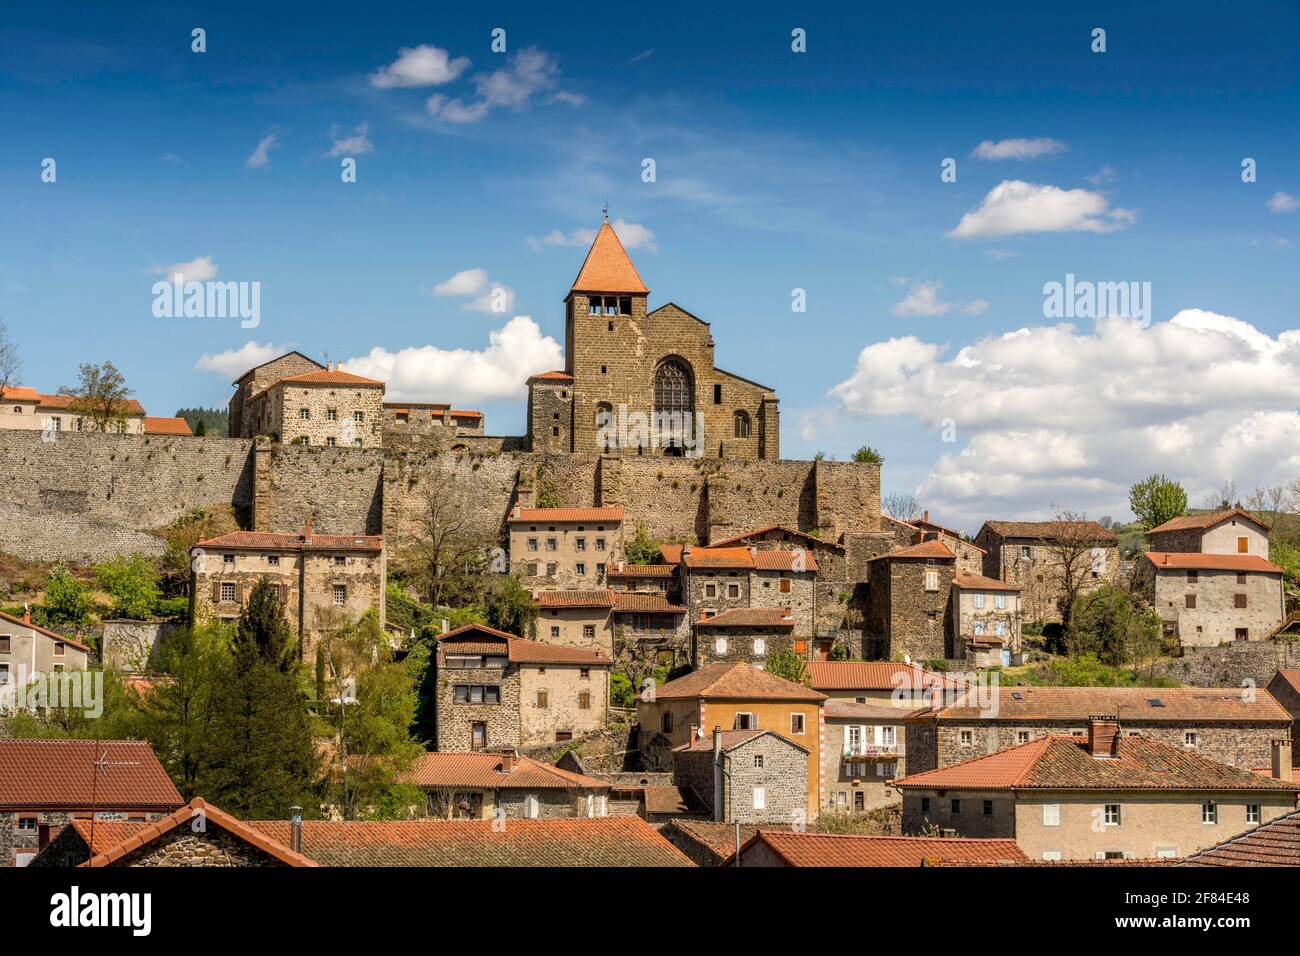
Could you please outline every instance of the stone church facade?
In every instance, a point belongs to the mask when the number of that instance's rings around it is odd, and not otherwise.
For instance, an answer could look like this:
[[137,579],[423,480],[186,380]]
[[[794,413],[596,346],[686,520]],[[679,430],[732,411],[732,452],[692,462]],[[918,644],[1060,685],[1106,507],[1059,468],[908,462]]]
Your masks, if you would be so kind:
[[772,389],[718,368],[714,363],[714,343],[708,323],[670,302],[650,312],[647,303],[649,293],[609,222],[603,223],[566,298],[566,367],[529,378],[528,435],[533,452],[755,459],[779,459],[779,400]]

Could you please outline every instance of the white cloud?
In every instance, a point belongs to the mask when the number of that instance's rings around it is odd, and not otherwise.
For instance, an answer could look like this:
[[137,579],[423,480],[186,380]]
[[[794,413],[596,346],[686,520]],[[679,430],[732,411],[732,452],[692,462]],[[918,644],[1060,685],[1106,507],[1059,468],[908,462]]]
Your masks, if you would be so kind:
[[[653,252],[658,251],[654,233],[642,224],[628,222],[619,217],[610,223],[624,247],[630,250],[643,249]],[[597,230],[593,228],[579,228],[567,234],[559,230],[554,230],[545,236],[528,238],[528,243],[535,251],[547,246],[559,246],[585,248],[589,247],[595,238]]]
[[535,98],[543,94],[546,103],[560,102],[577,106],[586,100],[581,94],[559,89],[559,68],[553,57],[535,47],[528,47],[512,55],[505,66],[490,72],[477,74],[471,78],[478,98],[471,101],[439,95],[431,96],[426,103],[427,111],[436,118],[452,123],[471,123],[484,119],[492,109],[503,108],[520,111],[530,106]]
[[178,273],[182,276],[182,282],[204,282],[215,278],[218,273],[218,267],[211,256],[200,256],[187,262],[181,262],[166,266],[154,266],[151,271],[170,280]]
[[957,226],[947,234],[954,238],[982,238],[1027,233],[1077,231],[1104,233],[1124,228],[1137,218],[1131,210],[1110,207],[1108,200],[1099,193],[1083,189],[1064,190],[1053,185],[1038,185],[1016,180],[1004,180],[988,193],[978,208],[965,214]]
[[1051,138],[1044,137],[1031,139],[1023,138],[1012,138],[996,141],[984,140],[971,152],[974,157],[985,160],[1027,160],[1045,156],[1059,155],[1068,148],[1064,142]]
[[1245,487],[1290,481],[1300,470],[1300,329],[1272,336],[1237,318],[1191,308],[1148,328],[1124,319],[1105,319],[1085,333],[1068,324],[1027,328],[981,339],[946,356],[947,348],[909,335],[870,345],[861,351],[852,375],[829,391],[847,414],[872,418],[905,415],[940,433],[949,419],[955,424],[959,445],[939,453],[919,494],[929,507],[976,527],[984,518],[1049,515],[1054,505],[1119,516],[1127,513],[1127,486],[1155,470],[1179,478],[1195,500],[1228,478]]
[[269,152],[278,145],[278,134],[273,130],[264,136],[253,151],[245,161],[245,168],[261,168],[269,165]]
[[1102,185],[1114,181],[1117,177],[1117,172],[1114,167],[1108,164],[1105,164],[1094,173],[1084,177],[1085,180],[1094,185]]
[[454,81],[470,66],[470,59],[462,57],[452,59],[445,49],[423,44],[412,48],[401,48],[397,58],[393,63],[381,68],[370,76],[370,83],[377,88],[406,88],[441,85]]
[[1277,191],[1267,202],[1267,208],[1273,213],[1291,213],[1300,210],[1300,199],[1283,191]]
[[354,156],[372,152],[374,147],[368,136],[368,123],[363,122],[349,133],[344,128],[337,125],[332,125],[330,134],[332,145],[329,156]]
[[975,299],[962,305],[961,309],[963,313],[971,315],[979,315],[987,311],[990,305],[985,299]]
[[[942,282],[917,281],[912,284],[906,296],[890,309],[895,316],[923,316],[928,317],[941,316],[950,312],[954,307],[953,303],[943,302],[940,293]],[[982,299],[976,299],[969,302],[956,304],[963,313],[973,315],[983,314],[989,307],[989,303]],[[890,281],[894,284],[904,284],[910,281],[903,277],[893,277]]]
[[562,346],[552,337],[543,335],[538,325],[529,316],[515,316],[503,327],[490,332],[488,345],[482,350],[446,349],[430,346],[407,348],[394,353],[377,346],[365,355],[349,359],[342,364],[348,371],[387,382],[386,399],[400,401],[446,401],[463,404],[519,398],[526,394],[526,380],[530,375],[563,367],[564,359]]
[[459,272],[435,286],[432,294],[439,296],[466,296],[474,294],[484,287],[488,281],[486,270],[479,268],[471,268]]
[[437,297],[474,297],[461,307],[466,310],[490,313],[505,313],[513,310],[515,302],[515,292],[500,282],[491,282],[485,269],[471,268],[457,273],[434,286],[432,292]]
[[238,348],[216,353],[206,353],[199,358],[195,364],[195,369],[216,373],[232,379],[257,366],[290,351],[289,344],[275,345],[270,342],[263,344],[251,340]]

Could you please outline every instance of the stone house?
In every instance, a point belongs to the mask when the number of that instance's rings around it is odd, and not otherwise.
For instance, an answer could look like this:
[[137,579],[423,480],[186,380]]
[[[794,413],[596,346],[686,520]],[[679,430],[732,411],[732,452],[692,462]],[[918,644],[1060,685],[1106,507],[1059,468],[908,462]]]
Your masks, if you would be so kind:
[[510,568],[527,587],[539,589],[591,589],[604,587],[608,565],[623,561],[623,524],[624,511],[623,507],[573,508],[524,508],[516,506],[508,516]]
[[648,291],[608,221],[601,225],[565,301],[565,368],[529,378],[528,427],[532,450],[585,454],[679,456],[684,454],[744,459],[779,459],[779,403],[774,390],[714,366],[714,341],[708,324],[671,302],[649,312]]
[[[1263,640],[1271,636],[1285,618],[1284,570],[1257,554],[1146,551],[1135,562],[1134,581],[1160,615],[1166,634],[1175,636],[1183,647],[1213,647],[1236,641]],[[1240,539],[1248,545],[1252,539],[1243,533]]]
[[1269,764],[1272,740],[1289,736],[1292,717],[1267,691],[1187,687],[1173,688],[1034,686],[974,687],[945,706],[908,717],[908,764],[912,773],[941,768],[1052,735],[1085,735],[1091,714],[1117,714],[1125,736],[1142,736],[1228,765],[1249,769]]
[[888,552],[869,561],[868,606],[864,624],[864,645],[867,657],[896,660],[906,656],[916,661],[951,658],[952,606],[951,594],[956,568],[956,556],[942,541],[931,540]]
[[1189,857],[1177,865],[1197,867],[1237,867],[1249,866],[1272,867],[1300,867],[1300,811],[1275,819]]
[[720,727],[726,730],[773,730],[808,750],[806,780],[808,819],[815,818],[821,802],[820,766],[823,694],[744,663],[719,663],[707,665],[655,688],[652,695],[642,694],[637,703],[640,749],[646,770],[667,769],[672,748],[698,740],[703,732],[699,728]]
[[875,703],[859,703],[850,699],[832,698],[824,707],[825,732],[822,760],[822,774],[824,782],[822,812],[855,815],[898,803],[899,798],[893,784],[894,780],[906,774],[906,736],[904,719],[909,712],[898,707]]
[[967,686],[964,680],[944,673],[925,669],[915,662],[908,664],[884,661],[815,661],[808,664],[811,687],[835,700],[897,708],[908,712],[954,699],[965,693]]
[[713,808],[713,822],[752,824],[769,823],[799,824],[807,819],[807,783],[809,750],[785,736],[765,729],[729,730],[715,727],[712,733],[674,748],[672,755],[674,779],[678,786],[691,791],[702,805]]
[[248,397],[241,408],[241,428],[252,437],[266,435],[279,442],[331,447],[337,446],[382,447],[384,383],[332,367],[281,378]]
[[1234,508],[1215,512],[1175,517],[1150,530],[1147,534],[1151,551],[1162,552],[1249,555],[1269,559],[1269,526],[1243,510]]
[[483,625],[469,624],[440,635],[434,657],[436,689],[436,738],[438,751],[480,751],[537,746],[586,736],[603,728],[607,722],[610,659],[597,650],[525,640]]
[[399,780],[420,787],[426,796],[426,813],[434,818],[483,820],[502,819],[545,819],[567,817],[604,817],[607,813],[611,787],[609,783],[540,762],[506,748],[502,753],[425,753]]
[[484,417],[482,411],[466,409],[454,409],[447,403],[397,402],[383,402],[383,429],[401,433],[442,437],[446,439],[471,436],[480,437],[484,435]]
[[745,662],[762,669],[769,653],[794,650],[794,620],[791,611],[780,608],[732,608],[715,615],[703,617],[695,622],[694,666],[699,667],[714,663]]
[[918,530],[910,543],[920,543],[927,540],[939,540],[957,555],[957,569],[968,574],[979,575],[983,573],[984,549],[973,542],[966,539],[962,533],[930,521],[929,512],[925,511],[921,519],[909,523]]
[[325,370],[325,366],[298,351],[292,351],[252,368],[245,372],[233,383],[235,390],[228,403],[228,435],[232,438],[254,438],[259,434],[268,434],[258,431],[255,415],[245,416],[245,410],[253,396],[264,392],[273,384],[282,379]]
[[632,679],[635,686],[639,686],[646,675],[663,666],[671,670],[690,665],[692,658],[691,633],[686,607],[673,603],[661,594],[614,591],[611,616],[614,645],[614,657],[618,667]]
[[88,668],[91,648],[75,639],[67,637],[32,623],[29,608],[24,608],[23,618],[18,618],[0,611],[0,713],[16,703],[15,694],[27,686],[28,682],[37,675],[45,675],[65,671],[84,671]]
[[985,550],[983,575],[1018,585],[1022,588],[1021,611],[1026,622],[1061,623],[1061,603],[1067,595],[1067,583],[1075,583],[1077,593],[1084,594],[1104,583],[1116,584],[1121,573],[1117,534],[1094,521],[985,521],[974,542]]
[[1252,827],[1295,811],[1300,784],[1292,782],[1289,739],[1274,757],[1275,777],[1220,763],[1194,751],[1143,735],[1121,734],[1121,722],[1112,716],[1094,716],[1084,735],[1051,735],[945,767],[912,774],[896,782],[903,795],[903,829],[912,835],[936,828],[942,833],[975,838],[1013,838],[1031,860],[1147,859],[1183,857]]
[[337,624],[354,622],[370,611],[376,611],[381,628],[386,621],[386,552],[382,535],[315,535],[309,520],[300,534],[240,531],[201,541],[191,550],[191,597],[195,619],[236,620],[255,583],[266,580],[275,588],[289,624],[297,636],[302,660],[313,660],[319,638]]
[[663,564],[630,564],[621,561],[607,566],[606,577],[610,589],[621,592],[660,594],[669,599],[677,599],[679,590],[678,575],[678,566]]
[[607,590],[547,590],[535,592],[534,598],[539,607],[536,637],[548,643],[596,649],[611,657],[614,651],[613,623],[614,592]]
[[966,660],[972,667],[984,668],[996,665],[1010,666],[1013,657],[1021,652],[1021,589],[1019,585],[959,569],[955,575],[952,589],[953,611],[950,618],[953,624],[953,657]]
[[122,821],[153,822],[181,806],[183,800],[149,745],[143,741],[51,739],[0,739],[0,860],[0,866],[26,866],[62,828],[73,821],[94,821],[97,828],[102,824]]
[[[829,867],[852,868],[875,867],[918,867],[942,864],[965,866],[1003,866],[1028,864],[1029,860],[1013,840],[835,834],[762,829],[746,839],[738,854],[740,867]],[[734,860],[723,865],[736,865]]]
[[1291,737],[1292,741],[1300,741],[1300,669],[1279,669],[1267,686],[1267,691],[1292,717]]
[[[91,418],[83,415],[77,410],[77,400],[72,396],[40,393],[27,386],[9,386],[0,390],[0,430],[17,430],[64,432],[80,432],[98,430]],[[120,419],[112,430],[124,434],[146,434],[146,417],[144,408],[135,399],[125,399],[117,407]]]

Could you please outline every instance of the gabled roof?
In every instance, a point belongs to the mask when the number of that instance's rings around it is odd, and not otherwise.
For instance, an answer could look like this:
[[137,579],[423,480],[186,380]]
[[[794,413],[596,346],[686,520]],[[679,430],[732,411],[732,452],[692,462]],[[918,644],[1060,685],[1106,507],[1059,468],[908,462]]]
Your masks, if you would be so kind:
[[808,665],[811,686],[818,690],[892,690],[901,687],[917,690],[937,686],[949,689],[963,688],[965,684],[939,672],[927,670],[918,665],[893,662],[857,661],[811,661]]
[[[302,853],[324,866],[492,867],[686,867],[694,864],[638,815],[626,815],[598,818],[510,819],[503,828],[492,821],[304,821],[302,825]],[[289,838],[289,821],[253,821],[248,825],[281,842]]]
[[299,351],[292,350],[251,368],[245,371],[233,384],[237,385],[259,369],[292,355],[296,355],[315,365],[322,370],[326,367],[321,363]]
[[549,522],[560,523],[583,522],[588,523],[611,522],[622,522],[625,512],[622,506],[574,508],[514,508],[507,519],[511,523],[545,523]]
[[946,720],[1070,720],[1086,724],[1089,715],[1115,714],[1120,721],[1200,723],[1248,721],[1286,722],[1291,717],[1266,690],[1257,690],[1250,696],[1237,689],[1134,687],[1011,686],[1001,685],[997,691],[996,710],[982,706],[982,701],[962,698],[936,712],[936,718]]
[[[763,729],[752,729],[748,730],[725,730],[721,732],[721,751],[726,753],[745,745],[758,738],[769,735],[796,748],[806,754],[810,752],[807,748],[771,730]],[[674,751],[683,752],[707,752],[713,750],[713,734],[706,731],[704,735],[691,742],[674,747]]]
[[1169,791],[1276,790],[1300,792],[1300,783],[1285,782],[1204,758],[1185,749],[1143,736],[1115,736],[1113,756],[1098,758],[1089,753],[1087,736],[1045,736],[989,755],[896,779],[896,787],[955,790],[974,789],[1119,791],[1142,790]]
[[614,604],[613,609],[615,613],[648,613],[683,614],[687,611],[686,607],[672,604],[663,594],[655,593],[627,592],[612,592]]
[[750,569],[754,567],[754,560],[750,549],[745,547],[710,548],[696,547],[681,555],[681,559],[689,569]]
[[132,809],[172,809],[184,802],[148,742],[125,740],[37,739],[0,739],[0,807],[89,809],[92,805],[101,810]]
[[[742,860],[746,851],[761,843],[785,864],[794,867],[917,867],[929,862],[982,862],[1004,864],[1026,864],[1029,860],[1014,839],[995,839],[879,836],[799,832],[761,829],[741,847]],[[734,855],[726,865],[734,865]]]
[[1177,516],[1149,530],[1147,535],[1165,532],[1191,529],[1200,530],[1208,530],[1232,518],[1239,517],[1267,530],[1271,530],[1269,526],[1253,515],[1241,509],[1232,508],[1213,512]]
[[733,627],[748,628],[752,627],[765,628],[792,628],[794,624],[792,612],[787,608],[732,608],[710,617],[702,617],[696,622],[699,627],[729,628]]
[[1300,811],[1279,818],[1248,831],[1225,842],[1192,855],[1179,865],[1188,866],[1239,867],[1273,866],[1300,867]]
[[483,753],[428,752],[422,755],[408,771],[398,775],[399,782],[425,787],[465,787],[503,789],[609,789],[610,783],[587,776],[567,771],[522,755],[516,757],[513,769],[508,773],[503,771],[503,754]]
[[31,402],[39,402],[40,396],[34,388],[23,386],[17,386],[11,385],[6,387],[0,388],[0,401]]
[[751,550],[754,569],[762,571],[785,571],[796,573],[815,572],[819,569],[812,551],[800,548],[792,550]]
[[926,541],[890,551],[869,560],[874,561],[898,559],[921,559],[956,560],[956,555],[946,544],[936,539]]
[[601,225],[571,288],[571,292],[626,293],[636,295],[648,295],[649,291],[642,281],[610,223],[606,221]]
[[680,544],[661,544],[659,550],[665,564],[675,567],[680,564],[684,545]]
[[676,565],[660,564],[641,564],[622,563],[607,567],[606,577],[661,577],[665,578],[675,576],[677,569]]
[[899,723],[911,714],[919,712],[892,706],[882,703],[860,703],[844,698],[830,698],[824,706],[824,715],[826,719],[861,720],[880,721]]
[[340,551],[377,552],[383,549],[383,535],[335,535],[242,531],[238,531],[199,541],[194,547],[198,549],[264,551]]
[[1283,573],[1283,569],[1258,555],[1238,554],[1222,554],[1191,552],[1149,552],[1142,553],[1140,557],[1147,560],[1158,570],[1168,569],[1181,570],[1217,570],[1242,572]]
[[812,535],[778,524],[773,524],[750,530],[723,540],[711,542],[708,547],[724,547],[740,544],[752,538],[760,537],[775,531],[779,531],[807,542],[810,546],[814,545],[829,548],[841,552],[845,551],[845,546],[825,541]]
[[1022,591],[1021,587],[1013,583],[966,572],[958,569],[955,573],[953,583],[955,587],[968,590],[987,590]]
[[384,386],[384,382],[368,378],[339,369],[318,369],[310,372],[288,377],[279,380],[274,384],[281,384],[288,383],[298,385],[306,384],[366,386]]
[[144,434],[155,434],[191,436],[194,434],[185,418],[175,417],[166,417],[144,416]]
[[655,689],[656,700],[691,698],[749,700],[820,701],[827,699],[823,694],[742,662],[709,664]]
[[1288,684],[1290,688],[1298,694],[1300,694],[1300,669],[1279,669],[1275,674],[1273,680],[1279,680]]
[[281,864],[298,867],[314,867],[318,864],[305,856],[290,849],[288,845],[241,821],[199,798],[195,798],[175,812],[126,836],[123,841],[97,854],[83,865],[94,868],[109,866],[159,839],[180,826],[188,826],[201,817],[207,827],[216,827],[268,855]]
[[0,620],[19,626],[30,629],[53,640],[62,642],[86,653],[91,653],[90,647],[73,638],[67,637],[35,624],[0,611]]
[[539,642],[523,639],[483,624],[471,623],[452,630],[438,637],[439,649],[445,649],[445,645],[469,645],[463,649],[470,653],[489,653],[500,654],[503,649],[509,662],[529,664],[571,664],[599,666],[612,664],[611,660],[599,651],[563,645]]
[[528,379],[529,382],[536,380],[549,381],[574,381],[574,376],[566,372],[558,370],[554,370],[532,375]]
[[612,608],[615,604],[613,592],[606,590],[544,590],[535,592],[535,598],[539,606],[544,609],[579,608]]
[[1099,544],[1117,544],[1118,538],[1114,532],[1103,527],[1096,521],[1010,521],[990,520],[985,522],[976,538],[981,536],[984,528],[988,528],[1005,538],[1025,538],[1049,541],[1068,537],[1073,540],[1089,538]]

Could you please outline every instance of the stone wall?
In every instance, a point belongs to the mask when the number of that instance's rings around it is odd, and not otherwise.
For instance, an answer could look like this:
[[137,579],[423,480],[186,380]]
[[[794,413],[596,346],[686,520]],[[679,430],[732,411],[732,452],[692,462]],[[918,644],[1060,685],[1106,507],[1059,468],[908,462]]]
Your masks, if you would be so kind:
[[104,622],[100,645],[102,657],[106,666],[126,672],[142,672],[157,664],[157,655],[168,636],[183,629],[183,624],[173,621],[108,620]]
[[187,823],[178,826],[157,840],[147,844],[117,861],[114,865],[130,867],[240,867],[285,866],[286,864],[246,842],[209,823],[206,832],[195,834]]
[[1242,688],[1248,680],[1261,689],[1267,687],[1277,670],[1300,668],[1300,641],[1288,640],[1241,642],[1222,647],[1186,648],[1183,657],[1162,661],[1159,673],[1191,686]]
[[[468,752],[472,750],[472,724],[482,721],[486,724],[487,736],[485,750],[520,746],[520,681],[518,664],[505,668],[482,668],[466,669],[440,667],[436,677],[436,750],[441,751]],[[463,685],[495,686],[500,688],[500,702],[496,704],[482,703],[455,703],[454,686]]]

